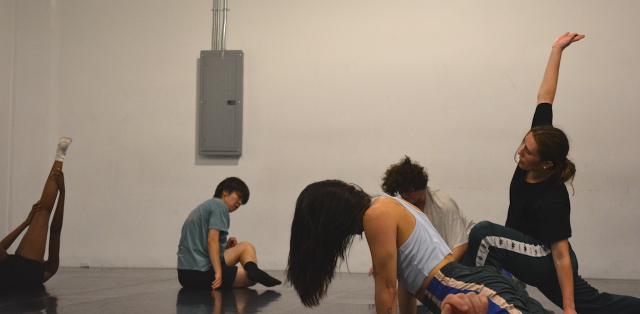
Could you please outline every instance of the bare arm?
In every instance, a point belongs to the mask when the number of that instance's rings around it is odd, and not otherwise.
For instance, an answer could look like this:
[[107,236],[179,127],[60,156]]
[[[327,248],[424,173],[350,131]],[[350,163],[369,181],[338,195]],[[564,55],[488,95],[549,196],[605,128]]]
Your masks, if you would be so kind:
[[396,244],[397,232],[397,224],[390,221],[388,215],[378,207],[372,207],[366,211],[364,219],[364,227],[371,254],[374,272],[373,272],[375,283],[375,296],[376,312],[387,314],[396,313],[397,295],[397,248]]
[[33,205],[32,209],[27,218],[27,219],[18,226],[3,239],[0,242],[0,249],[2,249],[6,256],[6,252],[13,243],[22,232],[28,227],[30,223],[34,213],[40,209],[40,203],[38,202]]
[[398,299],[399,309],[401,314],[417,314],[417,300],[407,291],[403,287],[399,285],[398,288]]
[[468,243],[464,243],[464,244],[459,245],[452,249],[452,253],[451,253],[454,260],[454,261],[459,262],[461,261],[468,247]]
[[586,36],[575,33],[565,33],[556,39],[552,46],[552,48],[541,85],[540,86],[537,98],[537,103],[553,103],[556,93],[561,58],[563,50],[571,44],[584,38]]
[[567,239],[553,243],[551,246],[552,256],[560,288],[562,293],[563,309],[565,314],[572,313],[576,313],[574,301],[574,287],[572,265],[569,252],[569,243]]
[[222,283],[222,269],[220,257],[221,255],[219,244],[219,230],[215,229],[210,229],[208,233],[208,245],[209,257],[215,273],[215,277],[212,283],[212,288],[215,289],[220,287]]

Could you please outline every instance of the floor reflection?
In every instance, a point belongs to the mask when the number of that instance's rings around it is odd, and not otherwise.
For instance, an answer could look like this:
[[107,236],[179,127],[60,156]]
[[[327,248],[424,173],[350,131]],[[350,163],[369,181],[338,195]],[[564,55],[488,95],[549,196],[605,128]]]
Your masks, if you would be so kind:
[[55,296],[51,296],[44,287],[33,290],[0,291],[0,313],[27,313],[31,312],[42,313],[58,313],[58,300]]
[[186,289],[182,288],[177,295],[176,312],[180,314],[193,313],[221,314],[224,313],[256,313],[280,297],[281,293],[271,290],[267,290],[260,293],[256,290],[247,288],[243,289],[207,290]]

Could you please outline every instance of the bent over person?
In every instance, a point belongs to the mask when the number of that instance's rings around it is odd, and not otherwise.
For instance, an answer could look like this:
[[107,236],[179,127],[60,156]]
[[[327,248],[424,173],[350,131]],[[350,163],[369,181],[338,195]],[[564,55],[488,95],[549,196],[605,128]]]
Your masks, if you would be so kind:
[[393,164],[386,170],[381,187],[384,192],[392,196],[399,196],[425,213],[437,231],[452,251],[452,255],[456,261],[461,261],[468,244],[468,237],[471,229],[475,224],[472,220],[468,219],[453,199],[441,191],[428,186],[429,176],[421,165],[406,156],[399,163]]
[[456,295],[464,296],[470,293],[478,294],[487,306],[486,313],[548,313],[543,307],[512,280],[505,277],[494,267],[467,267],[452,260],[451,251],[424,213],[403,199],[386,196],[381,196],[373,199],[358,187],[338,180],[327,180],[309,184],[300,194],[297,200],[292,225],[287,271],[287,280],[292,283],[303,304],[309,307],[318,305],[325,295],[334,276],[338,260],[344,260],[354,237],[364,232],[370,249],[375,283],[375,305],[377,313],[395,313],[398,305],[401,313],[415,313],[417,300],[436,303],[445,313],[452,311],[446,299]]

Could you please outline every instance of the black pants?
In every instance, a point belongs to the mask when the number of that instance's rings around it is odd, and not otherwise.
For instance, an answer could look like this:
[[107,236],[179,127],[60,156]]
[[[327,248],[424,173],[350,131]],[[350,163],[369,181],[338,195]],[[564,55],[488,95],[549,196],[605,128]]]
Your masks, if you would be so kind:
[[[472,266],[490,265],[507,270],[520,280],[539,289],[553,303],[562,308],[562,295],[550,249],[539,241],[518,231],[499,225],[485,221],[477,224],[471,231],[469,238],[469,246],[463,260],[464,264]],[[640,299],[634,297],[602,293],[591,286],[578,275],[578,262],[574,252],[570,247],[570,254],[573,270],[574,292],[574,301],[577,312],[581,314],[602,313],[630,314],[635,313],[640,313]]]

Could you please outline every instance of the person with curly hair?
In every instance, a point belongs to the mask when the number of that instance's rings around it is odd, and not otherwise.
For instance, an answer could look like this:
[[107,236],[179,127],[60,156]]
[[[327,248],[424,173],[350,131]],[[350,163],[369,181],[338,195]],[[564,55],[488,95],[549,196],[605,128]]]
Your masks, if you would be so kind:
[[387,169],[383,178],[381,187],[384,192],[392,196],[398,196],[412,204],[425,213],[437,231],[452,251],[453,259],[459,262],[466,251],[469,233],[475,223],[465,215],[454,200],[440,190],[432,189],[428,186],[429,177],[424,168],[418,163],[405,156],[400,162],[393,164]]

